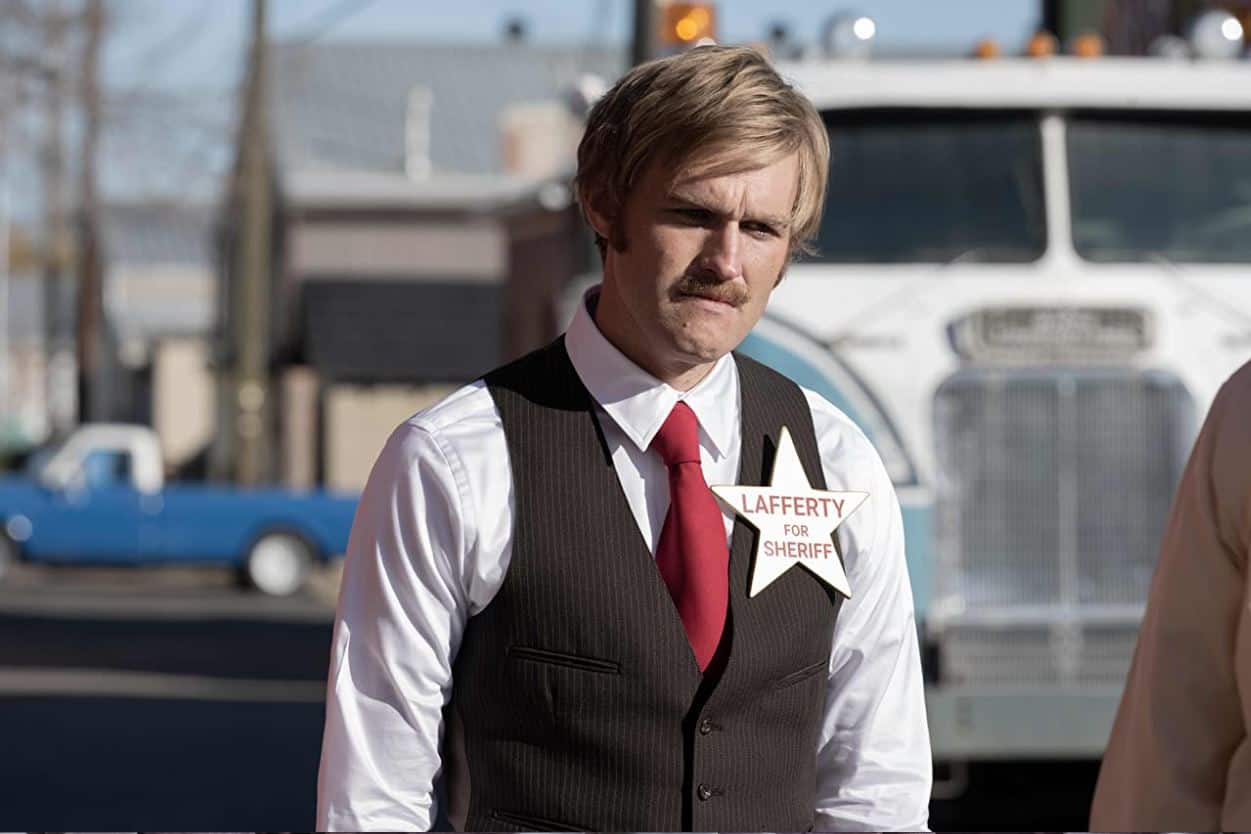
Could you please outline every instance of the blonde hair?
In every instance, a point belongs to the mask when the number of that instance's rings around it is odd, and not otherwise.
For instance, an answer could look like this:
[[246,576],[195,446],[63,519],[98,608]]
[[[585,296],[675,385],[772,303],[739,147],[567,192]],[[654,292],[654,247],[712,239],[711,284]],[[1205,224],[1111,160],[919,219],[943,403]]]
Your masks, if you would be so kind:
[[[824,124],[810,101],[781,78],[758,51],[743,47],[703,46],[674,56],[641,64],[622,77],[592,108],[578,151],[575,190],[584,209],[589,205],[616,223],[630,191],[649,165],[658,160],[671,164],[697,164],[700,174],[716,176],[760,167],[798,152],[798,186],[790,219],[791,253],[812,251],[810,243],[818,230],[829,168],[829,144]],[[605,241],[597,235],[601,256],[605,255]]]

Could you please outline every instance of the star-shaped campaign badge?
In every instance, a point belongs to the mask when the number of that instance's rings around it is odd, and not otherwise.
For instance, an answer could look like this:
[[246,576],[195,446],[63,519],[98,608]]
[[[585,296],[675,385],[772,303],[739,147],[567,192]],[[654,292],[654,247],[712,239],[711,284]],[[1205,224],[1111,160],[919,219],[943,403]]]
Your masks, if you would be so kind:
[[857,491],[830,491],[813,489],[804,471],[788,429],[782,427],[768,486],[711,486],[711,490],[759,533],[748,597],[754,597],[793,566],[802,565],[835,590],[850,599],[851,591],[843,565],[832,539],[833,531],[868,498],[868,493]]

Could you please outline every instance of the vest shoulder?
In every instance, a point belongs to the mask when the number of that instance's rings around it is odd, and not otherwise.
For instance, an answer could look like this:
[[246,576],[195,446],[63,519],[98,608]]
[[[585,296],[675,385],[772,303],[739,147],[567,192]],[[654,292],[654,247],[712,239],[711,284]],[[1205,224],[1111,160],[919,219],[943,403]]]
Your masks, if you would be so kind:
[[564,336],[562,335],[552,342],[485,373],[481,380],[487,388],[505,387],[516,382],[533,380],[537,376],[550,372],[569,363],[568,356],[564,346]]
[[768,366],[743,354],[736,351],[733,355],[738,368],[741,381],[746,384],[769,386],[792,390],[796,392],[800,392],[800,386],[788,377]]
[[809,415],[818,452],[822,458],[838,462],[838,469],[860,472],[864,470],[885,471],[879,454],[861,426],[854,421],[844,412],[820,394],[802,386],[779,372],[759,362],[736,353],[742,384],[762,388],[766,397],[776,397],[782,392],[791,392],[804,404]]

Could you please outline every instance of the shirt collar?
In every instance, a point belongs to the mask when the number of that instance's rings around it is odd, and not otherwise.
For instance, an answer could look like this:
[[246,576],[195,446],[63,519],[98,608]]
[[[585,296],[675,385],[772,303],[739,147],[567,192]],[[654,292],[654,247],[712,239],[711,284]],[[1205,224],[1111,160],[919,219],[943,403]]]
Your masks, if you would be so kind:
[[730,354],[721,357],[706,376],[689,391],[681,392],[654,377],[627,358],[601,334],[587,307],[597,300],[599,289],[598,285],[587,291],[577,308],[565,336],[565,346],[575,370],[590,394],[637,447],[645,452],[677,401],[684,401],[696,415],[703,437],[718,458],[725,455],[738,428],[740,411],[737,368]]

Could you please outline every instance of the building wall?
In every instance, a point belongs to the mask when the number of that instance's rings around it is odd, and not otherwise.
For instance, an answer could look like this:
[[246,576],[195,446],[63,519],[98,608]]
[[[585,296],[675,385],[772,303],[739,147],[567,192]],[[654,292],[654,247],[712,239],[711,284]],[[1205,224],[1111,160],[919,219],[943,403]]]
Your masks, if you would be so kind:
[[324,280],[306,283],[302,305],[304,312],[302,357],[324,378],[337,382],[413,384],[452,382],[477,377],[502,362],[503,286],[452,281],[399,283],[346,277],[336,282]]
[[289,207],[282,213],[281,250],[277,255],[275,273],[286,316],[279,316],[274,375],[276,478],[297,489],[316,484],[345,491],[360,490],[385,440],[398,424],[423,407],[510,358],[546,343],[559,331],[554,298],[586,258],[577,207],[526,203],[482,213],[353,206],[331,208]]
[[577,206],[569,205],[565,210],[537,213],[516,218],[511,225],[508,275],[503,300],[503,360],[510,360],[543,346],[565,329],[558,312],[562,293],[571,280],[590,266],[588,256],[592,249],[591,238],[585,230]]
[[438,384],[419,386],[372,386],[339,384],[325,387],[324,406],[325,432],[323,436],[324,466],[324,483],[327,488],[357,493],[363,488],[373,464],[394,429],[417,412],[445,397],[457,388],[458,384]]
[[350,219],[307,219],[296,222],[289,231],[289,269],[303,281],[316,280],[319,275],[338,276],[352,274],[376,280],[390,278],[416,282],[426,276],[449,277],[476,282],[497,280],[506,269],[507,241],[500,225],[490,220],[448,220],[407,217],[379,221],[366,217]]
[[47,378],[46,357],[42,345],[18,344],[9,349],[5,371],[3,421],[0,431],[0,450],[24,450],[45,441],[50,428],[46,402]]
[[283,370],[280,387],[279,441],[281,445],[281,484],[290,489],[302,490],[314,488],[318,481],[318,452],[320,444],[319,409],[320,382],[316,371],[306,366],[292,366]]
[[159,437],[167,466],[180,466],[200,452],[214,436],[217,406],[215,381],[209,366],[210,348],[207,339],[170,339],[157,342],[153,352],[152,375],[152,408],[153,426]]

